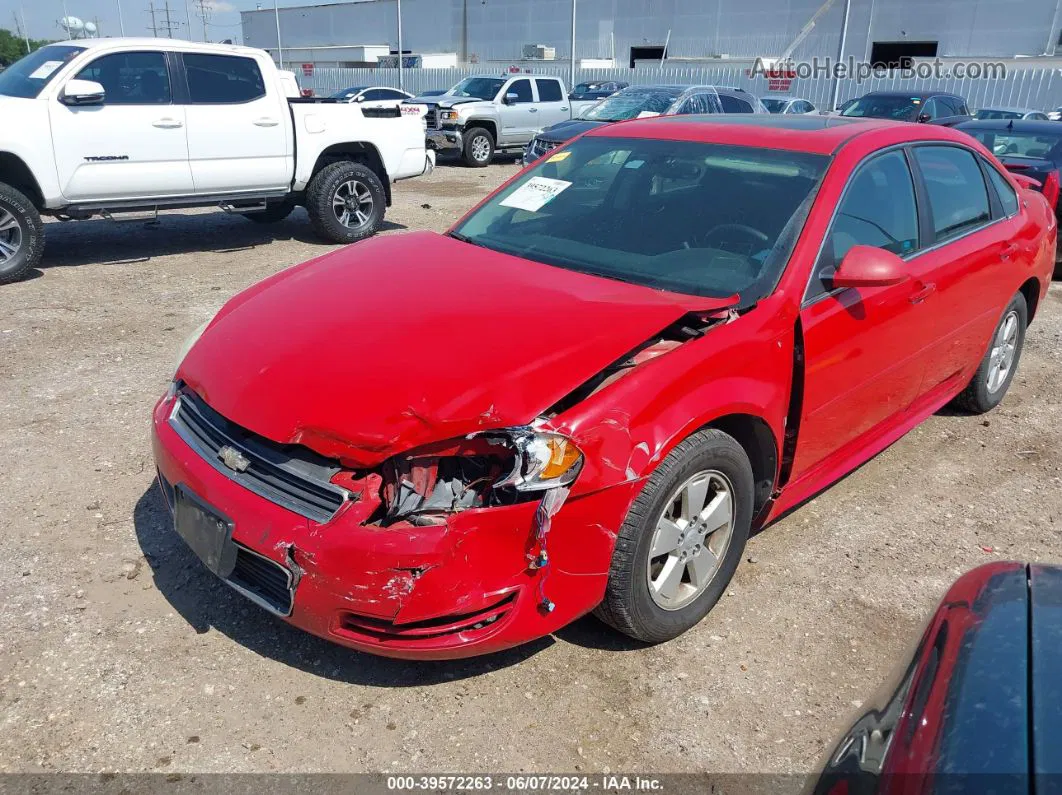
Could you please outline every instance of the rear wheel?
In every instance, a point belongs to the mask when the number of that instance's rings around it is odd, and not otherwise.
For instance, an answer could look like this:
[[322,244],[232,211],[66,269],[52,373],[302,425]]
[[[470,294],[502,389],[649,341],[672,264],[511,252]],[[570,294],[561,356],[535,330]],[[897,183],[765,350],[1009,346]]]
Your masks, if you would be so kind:
[[343,160],[325,167],[312,178],[306,192],[306,208],[315,231],[323,238],[336,243],[351,243],[368,237],[376,233],[383,221],[386,209],[386,194],[380,180],[372,170],[363,164]]
[[489,130],[482,128],[473,128],[465,134],[463,154],[464,162],[470,167],[485,167],[490,164],[494,154],[495,141]]
[[988,412],[999,404],[1005,395],[1014,377],[1022,352],[1027,324],[1027,303],[1020,291],[1012,299],[1005,310],[980,365],[964,391],[953,401],[959,408],[977,414]]
[[643,641],[655,643],[673,639],[698,623],[719,600],[737,568],[749,533],[753,510],[754,478],[748,455],[735,439],[719,430],[707,429],[680,443],[655,471],[632,506],[618,536],[604,599],[596,614],[619,631]]
[[39,264],[44,248],[44,228],[38,211],[29,198],[13,187],[0,183],[0,285],[17,281]]

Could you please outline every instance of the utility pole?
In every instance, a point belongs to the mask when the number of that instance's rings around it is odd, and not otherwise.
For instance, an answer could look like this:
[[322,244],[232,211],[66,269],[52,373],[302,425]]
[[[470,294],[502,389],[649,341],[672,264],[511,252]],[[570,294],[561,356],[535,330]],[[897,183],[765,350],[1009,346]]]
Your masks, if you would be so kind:
[[121,0],[116,0],[121,36],[125,37],[124,21],[123,18],[121,4]]
[[151,19],[151,28],[153,38],[158,38],[157,26],[156,23],[155,10],[153,2],[149,2],[149,11]]
[[209,41],[208,28],[209,20],[211,12],[210,0],[194,0],[197,8],[197,13],[201,18],[203,26],[203,42]]
[[401,0],[396,0],[397,6],[398,61],[398,68],[399,88],[404,90],[403,53],[402,13],[401,8]]
[[572,9],[571,20],[571,45],[570,80],[568,88],[569,91],[574,90],[576,77],[576,24],[577,0],[572,0],[571,11]]
[[279,13],[278,0],[274,0],[274,8],[277,38],[279,68],[283,70],[284,67],[283,52],[281,40],[281,27]]
[[185,7],[186,13],[187,35],[187,39],[191,41],[192,35],[191,11],[190,9],[190,0],[184,0]]
[[24,39],[26,47],[26,55],[30,54],[31,50],[31,45],[25,20],[24,8],[20,4],[21,20],[21,25],[19,22],[19,18],[17,14],[15,14],[15,18],[16,28]]
[[837,60],[834,66],[835,71],[830,108],[832,110],[836,110],[838,103],[841,82],[838,71],[843,60],[847,37],[851,5],[851,0],[846,0],[843,11],[842,24],[839,40]]
[[166,34],[168,38],[172,39],[172,25],[170,17],[169,0],[165,0],[165,26]]

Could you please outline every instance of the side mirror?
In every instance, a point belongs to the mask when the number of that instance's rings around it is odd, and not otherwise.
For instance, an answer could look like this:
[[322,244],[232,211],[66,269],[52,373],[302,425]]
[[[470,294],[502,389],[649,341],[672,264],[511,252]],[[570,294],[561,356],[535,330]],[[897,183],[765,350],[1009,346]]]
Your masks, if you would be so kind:
[[831,279],[833,288],[852,288],[886,286],[899,283],[908,278],[907,266],[898,256],[883,249],[862,245],[858,245],[851,248],[845,256]]
[[65,86],[61,99],[64,104],[71,106],[103,105],[105,98],[105,90],[101,84],[93,81],[72,79]]
[[360,103],[361,103],[367,100],[366,99],[365,95],[359,95],[355,98],[355,102]]
[[916,123],[927,123],[931,120],[931,116],[927,113],[919,113],[916,119]]
[[512,105],[517,103],[519,99],[519,95],[515,93],[507,93],[504,98],[503,102],[507,105]]

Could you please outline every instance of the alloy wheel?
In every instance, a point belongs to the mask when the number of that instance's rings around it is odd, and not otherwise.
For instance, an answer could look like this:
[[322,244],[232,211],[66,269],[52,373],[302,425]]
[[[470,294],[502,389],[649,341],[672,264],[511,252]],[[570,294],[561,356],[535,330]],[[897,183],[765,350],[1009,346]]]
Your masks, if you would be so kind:
[[647,563],[646,575],[650,596],[657,605],[666,610],[678,610],[690,604],[705,591],[719,570],[733,534],[734,524],[734,492],[729,479],[718,470],[706,470],[696,474],[682,484],[672,493],[656,523]]
[[1010,311],[1001,323],[993,342],[987,376],[987,388],[990,393],[996,393],[1006,381],[1014,364],[1016,355],[1019,324],[1019,319],[1016,311]]
[[472,143],[472,157],[478,162],[482,162],[488,159],[490,152],[490,143],[486,136],[480,135],[475,137]]
[[349,180],[339,185],[333,196],[333,209],[340,224],[348,228],[355,228],[365,225],[370,220],[373,210],[374,201],[369,187],[358,180]]
[[0,206],[0,265],[4,265],[17,255],[22,245],[22,230],[15,215]]

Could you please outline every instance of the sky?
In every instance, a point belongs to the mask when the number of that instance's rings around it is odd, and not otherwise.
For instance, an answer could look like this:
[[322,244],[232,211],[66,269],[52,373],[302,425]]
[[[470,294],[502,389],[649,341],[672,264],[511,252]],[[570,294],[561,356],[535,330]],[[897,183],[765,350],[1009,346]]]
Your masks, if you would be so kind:
[[[64,16],[64,4],[68,15],[87,21],[97,20],[102,34],[108,36],[121,36],[118,8],[119,2],[126,36],[152,36],[149,5],[154,3],[158,35],[165,36],[165,0],[0,0],[0,27],[15,31],[16,14],[20,20],[24,14],[29,36],[35,39],[62,39],[67,37],[57,22]],[[239,10],[253,10],[260,0],[203,0],[209,10],[208,36],[211,41],[230,39],[239,43],[241,34]],[[174,38],[190,38],[200,41],[204,39],[202,19],[197,10],[198,0],[169,0],[170,16]],[[272,7],[272,0],[261,0],[263,6]],[[280,2],[281,7],[296,3]],[[191,22],[191,37],[188,32],[189,18]]]

